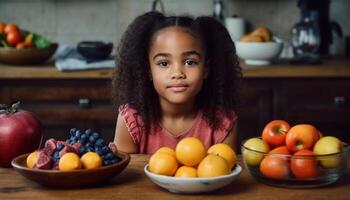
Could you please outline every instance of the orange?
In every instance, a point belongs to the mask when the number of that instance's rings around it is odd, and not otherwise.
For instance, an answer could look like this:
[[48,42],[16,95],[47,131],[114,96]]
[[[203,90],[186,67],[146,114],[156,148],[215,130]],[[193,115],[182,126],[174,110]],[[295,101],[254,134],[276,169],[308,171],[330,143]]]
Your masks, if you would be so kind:
[[35,151],[31,153],[30,153],[26,160],[27,167],[29,168],[33,168],[37,161],[39,157],[40,152],[39,151]]
[[175,151],[175,150],[169,147],[163,147],[159,148],[156,152],[157,153],[161,152],[168,153],[175,157],[176,156]]
[[192,177],[197,177],[197,172],[196,168],[192,167],[185,166],[181,166],[180,169],[179,167],[175,174],[175,177],[187,177],[185,178]]
[[75,153],[70,152],[65,154],[60,158],[59,163],[59,170],[64,171],[69,171],[76,170],[81,168],[81,164],[80,157]]
[[206,150],[204,145],[201,140],[198,139],[194,137],[189,137],[182,139],[176,146],[176,147],[175,151],[177,160],[182,164],[188,166],[196,166],[206,155]]
[[236,162],[237,158],[235,151],[228,145],[223,143],[217,143],[219,144],[215,144],[210,147],[207,152],[209,154],[213,154],[218,155],[224,158],[228,164],[229,165],[229,169],[232,169]]
[[200,162],[197,169],[197,173],[198,177],[212,177],[224,175],[229,174],[230,170],[229,166],[225,159],[220,156],[212,154],[209,154]]
[[162,175],[171,176],[173,176],[175,173],[178,167],[178,165],[177,161],[175,157],[168,153],[160,152],[159,152],[152,155],[149,161],[149,170],[154,173]]
[[102,166],[102,160],[100,156],[95,152],[88,152],[84,154],[80,159],[83,166],[83,168],[88,169],[93,169],[98,168]]

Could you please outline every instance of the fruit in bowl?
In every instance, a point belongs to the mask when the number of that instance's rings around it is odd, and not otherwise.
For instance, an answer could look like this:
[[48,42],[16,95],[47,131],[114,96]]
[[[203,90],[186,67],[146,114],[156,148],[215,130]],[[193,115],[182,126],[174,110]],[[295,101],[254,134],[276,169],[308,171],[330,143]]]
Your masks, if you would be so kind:
[[39,34],[29,31],[21,29],[18,25],[9,23],[7,24],[0,22],[0,62],[8,64],[18,65],[19,64],[25,65],[30,64],[40,64],[46,62],[55,52],[58,46],[58,44],[52,42],[47,38]]
[[[330,184],[336,182],[346,171],[349,160],[350,148],[348,144],[342,142],[337,138],[333,136],[323,136],[314,125],[307,124],[298,124],[291,127],[286,133],[286,141],[278,146],[272,146],[276,144],[268,138],[263,139],[257,138],[251,138],[242,142],[241,149],[245,165],[248,170],[257,180],[270,185],[285,187],[299,188],[316,187]],[[259,140],[264,141],[272,149],[269,151],[257,150],[260,145],[259,143],[252,145],[251,140]],[[260,158],[253,164],[251,164],[250,158],[244,155],[253,154]],[[296,132],[303,133],[301,136],[295,137]],[[288,140],[290,140],[293,145],[288,145]],[[264,127],[269,127],[271,122]],[[281,120],[277,121],[281,124]],[[283,123],[287,123],[285,120]]]
[[206,151],[204,145],[199,139],[193,137],[189,137],[181,140],[177,145],[175,149],[168,147],[162,147],[153,154],[144,169],[145,174],[157,185],[175,193],[197,193],[213,191],[223,187],[227,185],[237,178],[242,169],[236,162],[237,159],[234,150],[226,144],[221,143],[213,145]]
[[118,151],[112,142],[108,146],[100,134],[90,129],[84,131],[74,128],[70,129],[70,137],[65,141],[56,140],[52,138],[45,141],[44,148],[38,149],[31,153],[21,155],[13,159],[11,163],[13,167],[17,170],[24,176],[29,179],[39,183],[45,186],[60,187],[78,187],[89,186],[96,184],[104,183],[123,171],[130,161],[130,156],[126,153]]
[[278,39],[274,37],[272,31],[265,27],[259,27],[253,31],[241,37],[240,41],[236,41],[235,43],[237,54],[241,59],[244,59],[247,65],[267,65],[271,64],[271,61],[279,56],[282,51],[283,47],[283,43]]

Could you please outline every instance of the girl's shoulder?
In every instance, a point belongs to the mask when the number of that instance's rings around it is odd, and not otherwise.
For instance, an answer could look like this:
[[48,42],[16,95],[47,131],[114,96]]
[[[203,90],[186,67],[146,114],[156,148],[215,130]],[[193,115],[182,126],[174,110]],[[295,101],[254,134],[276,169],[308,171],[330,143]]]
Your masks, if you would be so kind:
[[139,143],[140,141],[140,139],[144,131],[144,123],[141,116],[139,115],[137,110],[133,108],[128,104],[123,104],[125,105],[122,105],[118,108],[119,112],[119,114],[123,119],[127,128],[135,143]]

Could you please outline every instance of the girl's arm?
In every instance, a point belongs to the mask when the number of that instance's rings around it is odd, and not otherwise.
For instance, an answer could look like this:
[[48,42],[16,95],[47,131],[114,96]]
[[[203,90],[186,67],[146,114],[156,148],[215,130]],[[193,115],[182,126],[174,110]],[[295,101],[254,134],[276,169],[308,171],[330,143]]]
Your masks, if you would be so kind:
[[229,133],[223,142],[227,144],[233,148],[235,152],[238,152],[238,149],[236,149],[237,137],[237,121],[233,126],[231,130],[230,129]]
[[121,115],[119,113],[116,125],[116,129],[115,133],[114,142],[117,147],[118,150],[128,153],[138,153],[138,145],[134,143],[134,142],[131,136]]

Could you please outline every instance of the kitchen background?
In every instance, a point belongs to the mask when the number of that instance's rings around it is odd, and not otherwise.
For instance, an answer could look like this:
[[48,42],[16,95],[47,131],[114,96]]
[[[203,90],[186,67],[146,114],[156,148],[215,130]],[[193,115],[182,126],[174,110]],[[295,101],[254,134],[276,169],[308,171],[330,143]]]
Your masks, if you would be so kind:
[[[13,22],[24,28],[46,36],[59,43],[75,44],[83,40],[98,40],[111,41],[117,44],[128,24],[137,16],[143,13],[151,10],[153,0],[0,0],[0,20],[8,23]],[[297,5],[297,0],[223,0],[223,14],[225,18],[235,14],[245,19],[249,23],[248,31],[260,26],[265,26],[271,29],[276,36],[284,39],[289,40],[291,28],[300,20],[300,11]],[[213,0],[163,0],[165,10],[166,14],[189,14],[193,16],[204,15],[212,15],[213,11]],[[350,35],[350,1],[346,0],[331,0],[330,7],[330,19],[338,22],[342,28],[344,37]],[[330,47],[330,53],[333,55],[344,55],[345,49],[345,39],[337,36],[333,33],[334,42]]]

